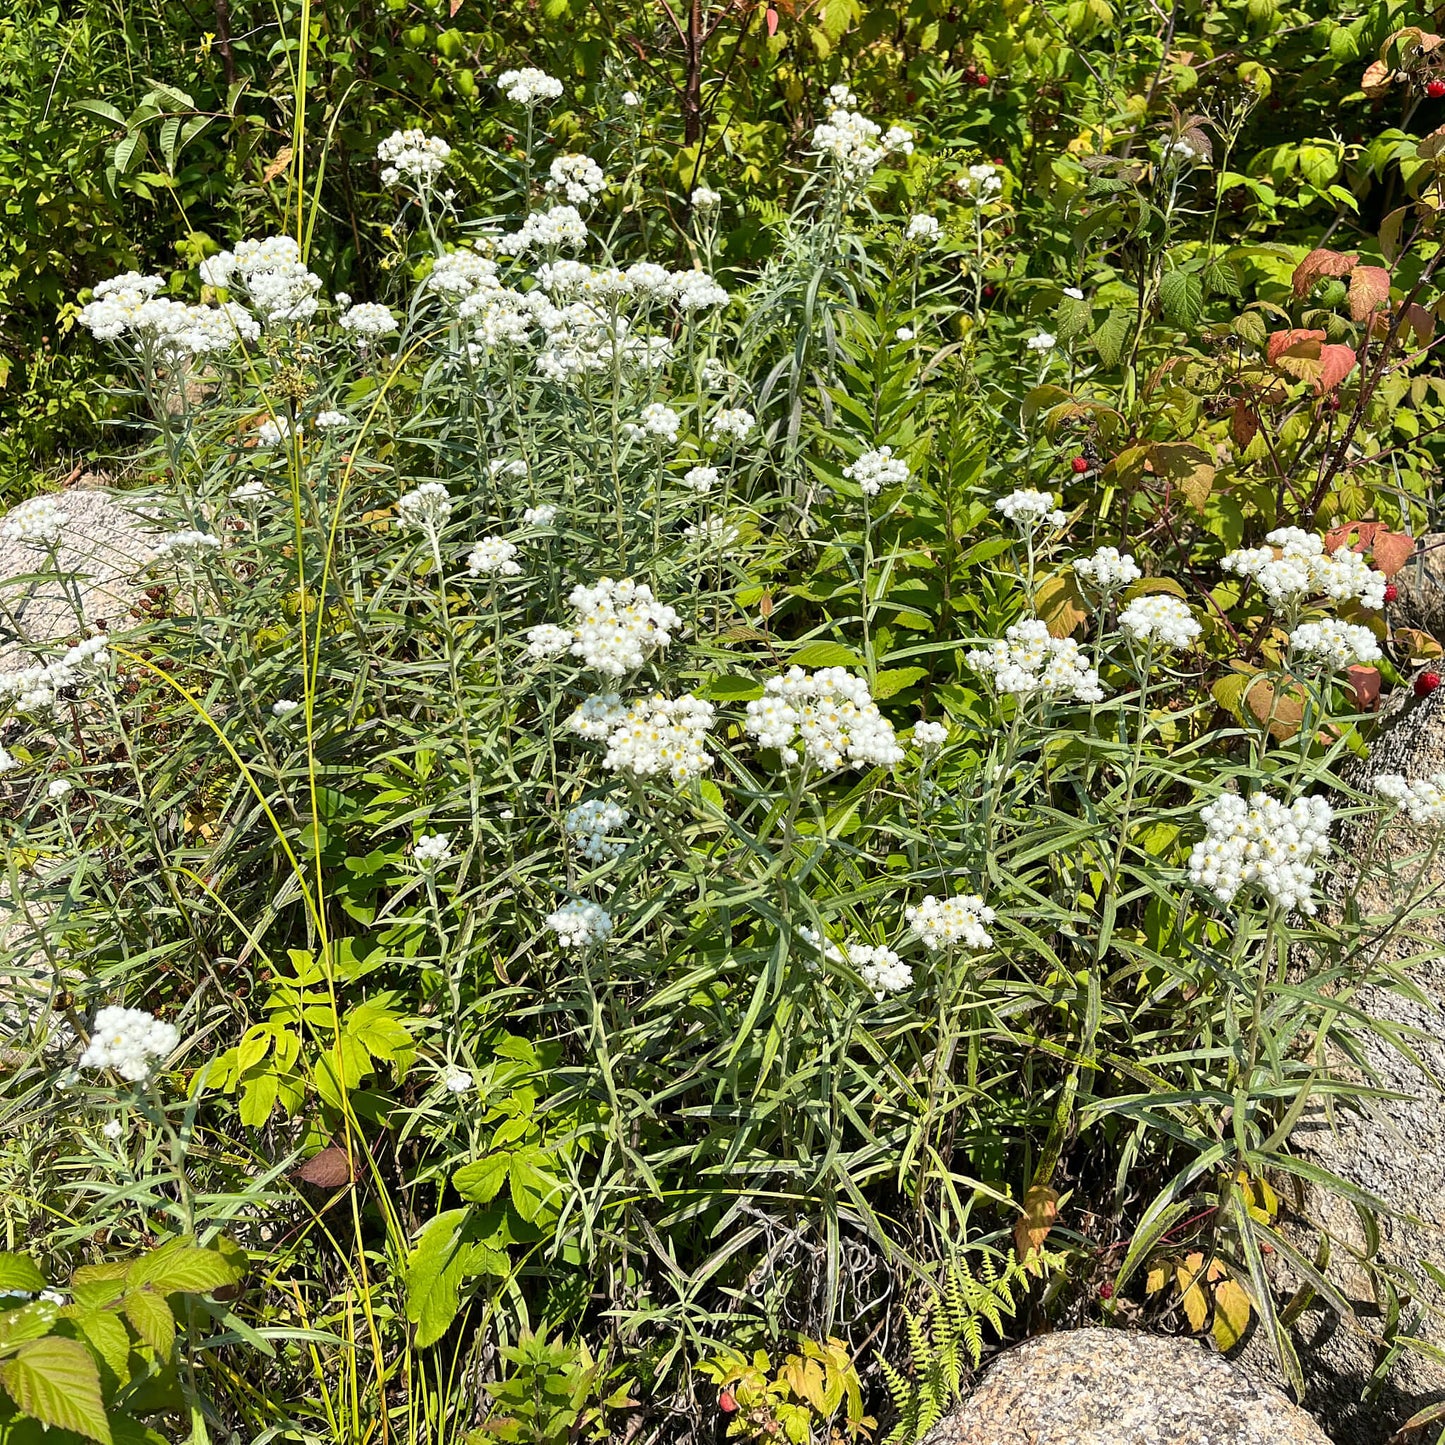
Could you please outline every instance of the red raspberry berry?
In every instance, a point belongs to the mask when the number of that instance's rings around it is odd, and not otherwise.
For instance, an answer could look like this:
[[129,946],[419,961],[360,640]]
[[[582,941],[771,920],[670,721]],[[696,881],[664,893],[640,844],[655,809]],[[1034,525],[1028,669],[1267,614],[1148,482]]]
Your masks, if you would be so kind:
[[720,1393],[719,1400],[719,1407],[722,1412],[727,1413],[733,1413],[737,1411],[738,1406],[734,1396],[728,1391],[725,1390]]
[[1428,696],[1441,686],[1441,678],[1439,674],[1431,671],[1426,671],[1417,676],[1414,682],[1414,691],[1416,696],[1422,698]]
[[1100,1299],[1107,1301],[1113,1298],[1114,1292],[1114,1285],[1110,1282],[1104,1282],[1099,1289],[1099,1295]]
[[976,85],[980,88],[985,88],[991,83],[988,75],[983,72],[979,72],[976,77]]
[[1386,603],[1394,603],[1398,598],[1398,589],[1395,584],[1391,583],[1384,588],[1384,599]]
[[1083,474],[1089,470],[1089,464],[1086,458],[1082,456],[1075,456],[1072,460],[1071,465],[1072,469],[1075,474]]
[[1428,82],[1425,88],[1428,96],[1433,99],[1438,99],[1445,96],[1445,81],[1437,80],[1433,80]]

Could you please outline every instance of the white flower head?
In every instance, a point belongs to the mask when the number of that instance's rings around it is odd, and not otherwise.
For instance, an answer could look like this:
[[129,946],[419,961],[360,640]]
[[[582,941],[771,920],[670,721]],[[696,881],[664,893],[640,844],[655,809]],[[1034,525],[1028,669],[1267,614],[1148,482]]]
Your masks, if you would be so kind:
[[529,629],[527,636],[527,655],[536,660],[547,660],[567,652],[575,640],[572,632],[554,624],[542,624]]
[[386,305],[362,302],[352,305],[340,318],[339,324],[343,330],[364,343],[397,332],[398,326],[395,316]]
[[609,676],[621,677],[642,667],[648,656],[671,643],[673,635],[681,629],[681,618],[671,606],[658,602],[647,584],[627,579],[614,580],[605,576],[594,584],[576,586],[568,598],[575,615],[571,650],[584,666]]
[[1012,522],[1021,534],[1026,535],[1045,525],[1055,528],[1063,528],[1068,522],[1067,514],[1057,508],[1057,498],[1051,493],[1030,489],[1019,489],[995,502],[995,510]]
[[995,200],[1003,191],[1003,181],[997,166],[987,162],[982,162],[970,166],[957,180],[957,187],[964,198],[980,206]]
[[904,232],[905,240],[911,242],[930,243],[936,241],[941,231],[941,225],[937,218],[928,214],[916,214],[910,218]]
[[451,1067],[444,1076],[444,1086],[448,1092],[455,1094],[462,1094],[470,1091],[474,1088],[475,1082],[473,1075],[468,1071],[455,1067]]
[[1397,774],[1381,774],[1373,780],[1374,790],[1383,798],[1405,813],[1411,822],[1419,826],[1437,828],[1445,825],[1445,771],[1439,771],[1420,779],[1409,779]]
[[523,520],[526,525],[541,527],[551,527],[555,522],[560,510],[556,504],[541,504],[535,507],[527,507],[523,513]]
[[584,726],[605,727],[606,752],[602,764],[611,771],[639,777],[666,776],[678,786],[708,771],[715,760],[705,749],[715,712],[712,704],[687,694],[674,699],[659,695],[637,700],[624,710],[613,695],[605,695],[593,718],[580,718],[588,703],[571,719],[574,729],[585,736]]
[[118,1141],[124,1133],[124,1126],[120,1118],[112,1118],[102,1126],[101,1133],[107,1140]]
[[112,1069],[130,1082],[138,1082],[147,1078],[157,1063],[173,1053],[180,1041],[179,1031],[173,1024],[157,1019],[147,1011],[116,1006],[108,1006],[99,1010],[95,1018],[91,1038],[78,1063],[80,1069]]
[[378,145],[377,157],[383,164],[381,178],[384,185],[394,187],[409,183],[416,189],[425,190],[434,187],[444,171],[451,152],[450,146],[443,140],[415,128],[395,131]]
[[1324,597],[1336,602],[1355,601],[1372,610],[1382,610],[1387,579],[1367,563],[1362,555],[1343,545],[1327,555],[1322,537],[1293,526],[1269,532],[1262,547],[1234,550],[1220,561],[1224,571],[1253,580],[1270,607],[1276,611],[1291,611],[1308,597]]
[[430,834],[423,833],[418,836],[413,848],[413,858],[418,867],[424,871],[433,871],[450,860],[452,856],[450,837],[442,833]]
[[717,192],[705,186],[698,186],[693,191],[691,197],[691,203],[694,210],[703,213],[714,211],[720,207],[722,202],[722,196]]
[[1248,799],[1227,792],[1201,810],[1206,836],[1192,848],[1187,871],[1192,882],[1208,889],[1223,903],[1230,904],[1241,889],[1254,884],[1285,911],[1297,909],[1311,915],[1318,910],[1311,893],[1316,875],[1315,861],[1329,854],[1328,833],[1333,820],[1333,807],[1321,797],[1303,797],[1288,805],[1263,792]]
[[626,850],[627,840],[614,836],[631,821],[631,813],[613,802],[592,798],[572,808],[566,816],[564,825],[567,835],[574,839],[580,856],[590,862],[600,864],[620,855]]
[[1045,331],[1039,331],[1027,339],[1026,344],[1028,350],[1038,353],[1046,353],[1053,350],[1057,343],[1056,336]]
[[230,494],[230,501],[240,509],[250,511],[264,503],[269,495],[266,485],[258,479],[252,479],[234,488]]
[[762,747],[777,749],[785,765],[792,767],[805,760],[817,768],[832,772],[845,766],[888,767],[902,760],[905,755],[888,720],[883,717],[872,698],[866,680],[840,667],[826,668],[810,674],[795,665],[784,676],[767,679],[763,697],[747,703],[745,729]]
[[0,521],[0,539],[19,543],[34,549],[52,549],[58,545],[70,518],[56,498],[47,494],[33,497],[11,509]]
[[298,700],[286,698],[281,698],[272,703],[271,710],[273,716],[280,720],[285,720],[301,709],[302,705]]
[[913,726],[913,743],[922,753],[929,754],[940,751],[947,741],[949,734],[949,726],[944,723],[919,719]]
[[642,409],[637,422],[624,424],[622,429],[625,436],[632,440],[652,440],[659,443],[676,443],[682,421],[677,412],[661,403],[654,402],[647,405]]
[[557,936],[558,945],[567,950],[587,948],[606,941],[612,934],[614,927],[612,917],[599,905],[593,902],[573,900],[565,903],[545,919],[545,926]]
[[1104,695],[1097,671],[1089,665],[1088,658],[1072,638],[1053,638],[1042,620],[1028,618],[1007,628],[1004,639],[992,641],[985,649],[969,651],[965,660],[970,667],[986,675],[999,694],[1093,703],[1101,701]]
[[445,524],[452,509],[451,497],[445,486],[438,482],[427,482],[401,496],[396,507],[398,521],[403,528],[435,536]]
[[1314,661],[1327,670],[1343,671],[1354,665],[1368,665],[1381,659],[1382,652],[1374,634],[1368,627],[1343,622],[1336,619],[1327,619],[1319,622],[1308,622],[1297,625],[1289,635],[1290,648],[1295,657]]
[[686,488],[700,495],[708,493],[718,482],[720,475],[719,469],[711,466],[698,465],[691,468],[683,476],[682,483]]
[[534,67],[527,67],[517,70],[509,70],[502,73],[497,82],[499,89],[505,97],[514,103],[530,108],[542,103],[557,100],[563,95],[564,88],[561,81]]
[[1149,594],[1134,599],[1119,614],[1119,626],[1124,635],[1134,641],[1155,644],[1172,649],[1186,648],[1202,633],[1202,627],[1187,604],[1180,599],[1166,594]]
[[1076,576],[1092,591],[1106,598],[1110,597],[1142,578],[1142,573],[1132,556],[1113,547],[1104,547],[1097,550],[1092,556],[1074,559],[1073,568]]
[[714,414],[708,424],[708,435],[715,442],[729,441],[740,444],[746,440],[755,427],[755,416],[745,408],[723,408]]
[[607,177],[595,161],[585,155],[565,154],[557,157],[551,162],[546,191],[564,193],[568,202],[574,205],[581,205],[593,202],[601,195],[608,185]]
[[314,425],[321,430],[333,430],[346,427],[351,424],[350,419],[346,414],[338,410],[323,410],[317,414],[314,420]]
[[53,802],[63,801],[73,790],[74,785],[70,780],[62,778],[53,780],[47,787],[47,798]]
[[905,484],[910,478],[910,470],[904,459],[895,457],[891,446],[885,445],[863,453],[851,464],[843,468],[843,476],[856,482],[862,492],[868,496],[876,496],[884,486]]
[[943,898],[927,895],[920,904],[905,909],[905,920],[931,953],[961,945],[976,951],[988,950],[994,941],[986,926],[994,921],[996,912],[975,895],[961,895]]
[[476,542],[469,557],[468,568],[472,577],[493,576],[513,577],[521,575],[523,569],[515,560],[519,549],[513,542],[498,535],[491,535]]

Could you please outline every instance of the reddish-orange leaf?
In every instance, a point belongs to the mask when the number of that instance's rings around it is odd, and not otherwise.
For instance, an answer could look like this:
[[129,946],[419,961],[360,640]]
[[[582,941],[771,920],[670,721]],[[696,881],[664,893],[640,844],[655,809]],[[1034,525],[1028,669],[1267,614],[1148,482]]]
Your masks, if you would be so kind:
[[1382,61],[1377,60],[1368,66],[1361,79],[1361,88],[1368,97],[1375,98],[1386,93],[1393,81],[1393,70]]
[[1353,665],[1346,670],[1358,707],[1362,711],[1373,711],[1378,702],[1381,690],[1381,673],[1373,667]]
[[359,1177],[359,1169],[354,1171],[345,1149],[332,1144],[304,1162],[293,1173],[293,1178],[320,1188],[333,1189],[338,1188]]
[[1334,391],[1349,375],[1356,366],[1357,358],[1353,348],[1343,344],[1330,344],[1320,347],[1321,372],[1315,383],[1316,395],[1322,395]]
[[1338,277],[1348,274],[1359,261],[1356,253],[1340,253],[1327,248],[1317,248],[1309,253],[1294,270],[1292,281],[1293,292],[1296,299],[1304,297],[1319,278]]
[[1352,318],[1358,322],[1364,320],[1388,301],[1390,289],[1390,275],[1384,268],[1371,266],[1356,267],[1351,276],[1349,290],[1349,301]]
[[1299,359],[1318,360],[1321,345],[1327,340],[1327,334],[1324,330],[1295,328],[1272,333],[1267,337],[1266,356],[1268,363],[1274,367],[1282,357],[1288,356]]

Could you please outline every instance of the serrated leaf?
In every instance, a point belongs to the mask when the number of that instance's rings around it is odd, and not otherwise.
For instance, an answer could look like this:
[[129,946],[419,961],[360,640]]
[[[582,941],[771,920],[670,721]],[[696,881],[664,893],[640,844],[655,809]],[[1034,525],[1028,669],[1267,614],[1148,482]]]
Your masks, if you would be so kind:
[[174,1347],[176,1328],[174,1315],[164,1296],[151,1286],[127,1292],[122,1302],[122,1311],[141,1339],[152,1348],[163,1361],[169,1360]]
[[1234,1278],[1226,1277],[1214,1285],[1212,1334],[1221,1352],[1227,1352],[1240,1342],[1247,1330],[1252,1313],[1252,1305],[1246,1292]]
[[877,701],[891,697],[929,675],[925,667],[908,667],[879,671],[873,680],[871,689],[872,695]]
[[1089,609],[1073,572],[1065,572],[1046,578],[1036,590],[1035,603],[1039,618],[1045,622],[1051,636],[1060,638],[1069,636],[1088,618]]
[[1354,253],[1340,253],[1327,248],[1317,248],[1306,255],[1295,269],[1292,278],[1292,291],[1296,300],[1303,298],[1320,279],[1340,277],[1348,274],[1358,262],[1358,255]]
[[1167,319],[1182,329],[1192,331],[1197,327],[1203,315],[1204,299],[1204,285],[1198,272],[1175,269],[1166,273],[1161,280],[1159,290],[1160,304]]
[[1349,304],[1352,320],[1363,321],[1388,302],[1390,290],[1390,275],[1383,267],[1359,266],[1352,272],[1349,287]]
[[462,1197],[470,1201],[483,1204],[490,1203],[501,1191],[507,1181],[509,1170],[510,1156],[506,1154],[497,1154],[461,1167],[452,1176],[452,1185]]
[[696,694],[705,699],[718,702],[745,702],[761,697],[764,691],[763,684],[751,678],[733,674],[712,677]]
[[79,1342],[53,1335],[23,1344],[14,1355],[0,1363],[0,1384],[22,1412],[44,1425],[69,1430],[105,1445],[111,1445],[112,1435],[101,1392],[99,1370],[88,1350]]
[[861,660],[855,651],[841,644],[829,642],[814,642],[805,645],[788,658],[789,663],[806,669],[817,669],[836,666],[853,667],[861,665]]
[[1091,339],[1104,365],[1111,368],[1119,364],[1130,336],[1133,313],[1122,309],[1114,309],[1094,332]]
[[48,1287],[46,1279],[34,1262],[27,1257],[17,1253],[5,1252],[0,1254],[0,1291],[20,1290],[29,1293],[36,1293]]
[[1212,491],[1216,475],[1216,468],[1211,454],[1202,447],[1188,442],[1158,442],[1149,447],[1149,458],[1156,474],[1167,480],[1173,490],[1183,495],[1196,510],[1202,511]]
[[184,1240],[170,1242],[133,1262],[127,1271],[127,1284],[133,1288],[148,1285],[164,1294],[181,1293],[207,1293],[237,1283],[244,1275],[244,1266],[214,1248],[203,1247]]

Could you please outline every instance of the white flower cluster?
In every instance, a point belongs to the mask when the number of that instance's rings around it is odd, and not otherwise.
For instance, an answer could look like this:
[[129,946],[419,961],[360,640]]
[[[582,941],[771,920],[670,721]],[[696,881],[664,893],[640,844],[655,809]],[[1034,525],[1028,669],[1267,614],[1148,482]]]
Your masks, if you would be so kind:
[[631,821],[631,812],[614,803],[598,799],[591,799],[573,807],[565,817],[565,832],[576,841],[579,854],[587,861],[600,864],[621,855],[626,849],[626,840],[613,836]]
[[450,144],[438,137],[429,136],[419,129],[397,130],[378,144],[377,159],[383,163],[381,178],[384,185],[392,187],[409,182],[421,190],[433,187],[444,171],[451,152]]
[[349,308],[340,318],[339,324],[343,330],[356,337],[365,340],[375,339],[396,332],[398,328],[396,318],[387,306],[377,303],[357,303]]
[[545,926],[557,935],[559,945],[565,949],[582,949],[603,942],[612,935],[614,925],[611,917],[601,906],[591,902],[574,900],[566,903],[546,918]]
[[1435,827],[1445,825],[1445,772],[1437,772],[1424,779],[1410,779],[1394,774],[1381,774],[1373,780],[1374,790],[1381,796],[1405,811],[1412,823]]
[[420,485],[402,496],[398,501],[396,510],[399,523],[407,529],[420,531],[433,536],[439,531],[449,517],[452,507],[451,496],[443,483],[429,482]]
[[258,241],[252,240],[239,243],[234,252],[223,251],[201,263],[200,274],[204,284],[229,289],[234,275],[239,274],[244,287],[268,323],[305,321],[317,312],[321,279],[303,266],[299,243],[292,237],[274,236]]
[[549,527],[553,525],[559,513],[559,507],[554,504],[542,504],[537,506],[524,509],[523,516],[523,522],[528,525],[540,527]]
[[419,835],[413,848],[413,857],[418,867],[426,871],[432,871],[449,861],[452,855],[450,838],[445,834],[423,834]]
[[739,444],[745,441],[755,427],[755,417],[749,410],[742,408],[723,408],[713,415],[708,424],[708,435],[715,442],[731,441]]
[[910,242],[934,242],[941,233],[941,225],[937,218],[928,214],[916,214],[910,218],[904,233],[905,239]]
[[1142,578],[1142,573],[1131,554],[1121,553],[1115,547],[1102,547],[1089,557],[1077,558],[1073,564],[1074,574],[1094,591],[1107,598]]
[[653,402],[643,407],[638,423],[626,422],[622,428],[624,436],[631,440],[644,440],[650,438],[660,442],[675,443],[679,434],[681,419],[677,412],[661,403]]
[[1067,514],[1057,508],[1057,500],[1054,494],[1033,489],[1019,489],[995,502],[995,509],[1011,522],[1024,535],[1044,525],[1060,528],[1067,524]]
[[767,679],[764,696],[747,704],[745,729],[763,747],[777,749],[786,765],[796,766],[804,755],[815,766],[831,771],[847,765],[887,767],[904,759],[892,725],[884,718],[873,700],[866,680],[840,667],[825,668],[811,675],[795,665],[784,676]]
[[845,105],[838,105],[831,112],[827,121],[814,128],[810,148],[836,167],[840,176],[853,186],[865,183],[883,160],[893,153],[910,154],[913,148],[912,134],[900,127],[892,127],[885,133],[877,123]]
[[1328,619],[1321,621],[1298,624],[1289,635],[1290,648],[1297,657],[1316,660],[1329,670],[1344,670],[1356,664],[1368,664],[1379,660],[1383,655],[1374,634],[1368,627],[1343,622],[1337,619]]
[[603,728],[607,749],[603,762],[609,770],[641,777],[667,774],[677,786],[708,771],[714,760],[705,747],[715,714],[713,705],[688,694],[672,700],[660,695],[635,701],[624,710],[615,694],[587,700],[569,722],[573,729],[585,737]]
[[975,895],[960,895],[941,899],[927,894],[920,904],[905,909],[905,920],[931,953],[962,944],[974,950],[986,950],[992,946],[993,939],[986,926],[994,921],[996,912]]
[[186,529],[169,535],[156,545],[156,560],[168,559],[193,564],[200,562],[207,556],[222,549],[222,539],[215,534]]
[[1356,600],[1373,611],[1384,608],[1385,575],[1371,568],[1362,556],[1343,545],[1327,555],[1322,537],[1293,526],[1269,532],[1263,547],[1235,550],[1221,560],[1222,569],[1253,580],[1274,610],[1291,610],[1307,597],[1322,596],[1337,602]]
[[551,162],[546,190],[550,192],[564,191],[568,202],[574,205],[582,205],[594,201],[607,187],[608,181],[600,166],[588,156],[577,154],[565,154],[557,157]]
[[667,294],[677,308],[685,314],[725,306],[729,303],[729,294],[709,273],[696,269],[673,272],[669,280]]
[[234,488],[229,495],[230,501],[239,508],[249,510],[267,501],[268,491],[265,483],[258,479],[252,479]]
[[[575,291],[592,283],[596,274],[591,266],[583,262],[568,258],[560,258],[541,265],[536,272],[536,279],[545,290],[555,293]],[[625,284],[625,273],[619,273],[622,277]]]
[[691,202],[694,211],[709,212],[720,207],[722,202],[721,194],[705,186],[698,186],[692,191]]
[[270,447],[277,446],[283,439],[292,435],[293,429],[289,418],[284,416],[269,417],[260,424],[256,431],[256,441],[259,446]]
[[74,789],[74,785],[70,780],[62,778],[51,781],[47,788],[47,798],[54,802],[63,801]]
[[555,251],[564,247],[575,249],[581,247],[587,239],[586,226],[575,206],[566,204],[553,206],[546,211],[533,212],[524,222],[520,230],[499,242],[499,248],[508,254],[523,255],[533,251]]
[[19,761],[1,745],[0,747],[0,775],[20,767]]
[[109,1006],[99,1010],[96,1016],[90,1041],[80,1058],[78,1066],[83,1069],[112,1069],[128,1081],[139,1082],[149,1075],[155,1063],[169,1056],[179,1044],[180,1034],[175,1025],[159,1020],[144,1010]]
[[1052,351],[1058,342],[1054,334],[1043,331],[1039,331],[1027,339],[1025,344],[1027,349],[1036,353],[1046,353]]
[[1003,183],[997,166],[987,162],[971,165],[956,183],[961,195],[982,206],[995,199],[1002,193]]
[[856,461],[843,469],[843,476],[856,482],[863,493],[868,496],[877,496],[884,485],[901,485],[909,481],[910,469],[904,460],[894,457],[891,446],[885,445],[861,454]]
[[324,410],[315,415],[314,424],[319,430],[328,430],[344,428],[350,425],[350,418],[343,412],[336,410]]
[[478,292],[498,289],[497,266],[494,261],[472,250],[456,250],[442,255],[435,261],[426,282],[427,288],[452,301],[459,301]]
[[707,494],[717,483],[721,474],[717,467],[699,465],[691,468],[683,475],[682,484],[690,490],[699,494]]
[[19,543],[37,549],[50,549],[57,546],[70,519],[60,503],[52,496],[40,495],[31,498],[10,510],[0,522],[0,539]]
[[877,1001],[888,995],[909,988],[913,982],[912,968],[894,951],[884,946],[876,946],[853,941],[846,944],[843,950],[847,961],[858,973]]
[[920,751],[927,753],[935,752],[941,749],[947,741],[949,734],[948,724],[920,719],[913,727],[913,742]]
[[618,678],[641,667],[650,653],[671,643],[673,634],[681,628],[681,619],[671,606],[657,602],[648,584],[627,579],[601,578],[596,584],[575,586],[568,599],[575,615],[570,644],[571,652],[587,667]]
[[21,713],[42,713],[52,708],[59,693],[101,675],[109,665],[111,659],[104,636],[97,636],[85,640],[67,650],[63,657],[49,663],[0,673],[0,703],[7,703]]
[[1333,808],[1321,797],[1300,798],[1289,806],[1263,792],[1247,800],[1234,793],[1225,793],[1201,810],[1206,836],[1194,846],[1187,865],[1190,880],[1210,890],[1222,903],[1231,903],[1241,888],[1254,883],[1285,910],[1297,908],[1311,915],[1317,911],[1311,892],[1316,875],[1314,860],[1326,856],[1329,850],[1328,832],[1333,820]]
[[1044,621],[1028,618],[1007,628],[1004,639],[992,641],[986,649],[970,651],[966,656],[967,665],[989,676],[997,692],[1023,697],[1036,696],[1098,703],[1104,695],[1096,670],[1088,665],[1088,658],[1071,638],[1052,638]]
[[506,98],[513,102],[531,108],[539,103],[558,99],[562,96],[564,88],[561,81],[534,67],[527,67],[517,70],[509,70],[502,73],[497,82],[498,88]]
[[474,1087],[475,1081],[473,1075],[468,1071],[458,1068],[450,1068],[444,1077],[444,1085],[448,1092],[455,1094],[460,1094],[468,1092]]
[[302,705],[298,700],[282,698],[273,703],[271,709],[273,716],[283,721],[293,715],[301,709]]
[[1125,636],[1135,641],[1161,645],[1167,648],[1184,649],[1202,633],[1202,627],[1187,604],[1180,599],[1166,594],[1149,594],[1134,599],[1119,613],[1118,624]]
[[172,365],[192,358],[228,350],[239,341],[257,341],[261,327],[245,308],[233,302],[218,306],[194,305],[155,295],[163,284],[159,278],[131,272],[96,285],[93,300],[81,309],[80,321],[98,340],[113,341],[128,336],[139,346],[153,346],[158,359]]
[[573,635],[570,631],[554,624],[542,624],[529,629],[528,635],[527,655],[537,660],[544,660],[556,657],[568,651],[574,640]]
[[492,576],[514,577],[522,574],[523,568],[515,561],[519,548],[509,540],[498,535],[488,535],[475,543],[468,559],[468,570],[473,577]]

